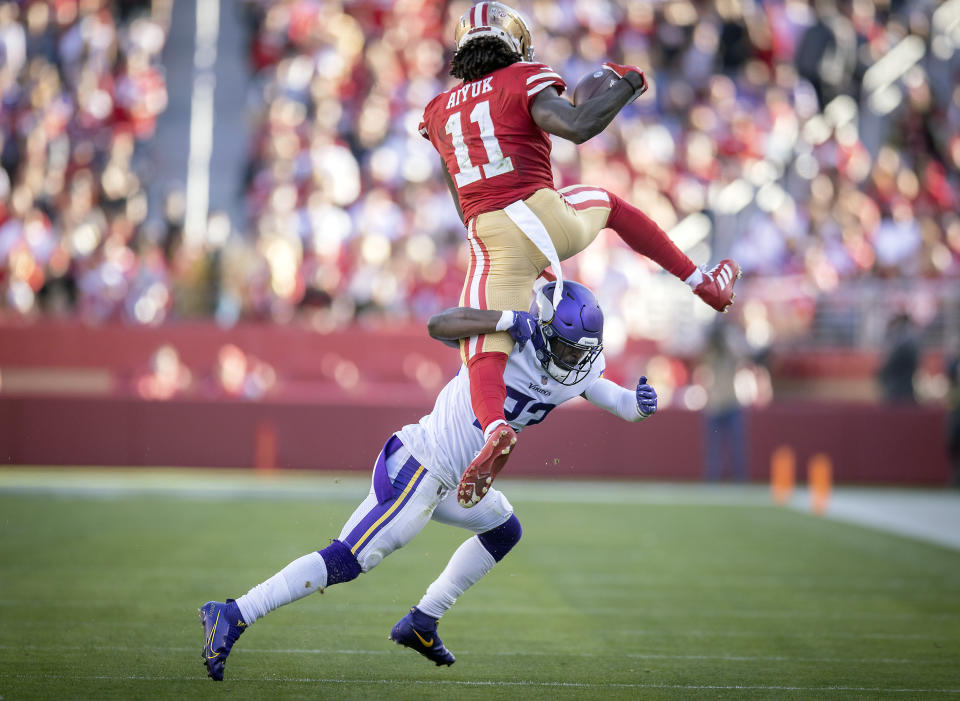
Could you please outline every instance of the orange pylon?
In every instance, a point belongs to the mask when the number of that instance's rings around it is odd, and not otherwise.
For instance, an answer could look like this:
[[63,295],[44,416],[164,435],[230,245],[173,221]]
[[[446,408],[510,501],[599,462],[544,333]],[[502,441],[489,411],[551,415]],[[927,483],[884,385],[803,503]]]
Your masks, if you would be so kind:
[[820,453],[812,457],[808,465],[808,482],[810,493],[812,511],[818,515],[823,515],[827,509],[832,489],[832,463],[828,455]]
[[262,421],[257,424],[255,431],[254,460],[254,466],[258,472],[271,472],[277,468],[277,442],[276,429],[271,421]]
[[772,453],[770,474],[771,486],[771,494],[774,501],[778,504],[786,504],[792,496],[795,485],[795,455],[793,449],[788,446],[780,446]]

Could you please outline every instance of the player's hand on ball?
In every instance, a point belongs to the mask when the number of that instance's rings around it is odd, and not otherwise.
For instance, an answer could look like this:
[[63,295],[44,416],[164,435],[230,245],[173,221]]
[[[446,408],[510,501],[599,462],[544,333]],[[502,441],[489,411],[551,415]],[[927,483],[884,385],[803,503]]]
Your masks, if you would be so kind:
[[657,411],[657,395],[655,390],[647,382],[646,376],[641,376],[636,389],[636,398],[638,410],[643,418],[647,418]]
[[622,79],[626,80],[634,89],[634,93],[632,99],[635,99],[647,91],[648,85],[643,72],[639,67],[630,65],[623,65],[610,62],[606,62],[601,66],[616,73]]
[[518,345],[518,350],[522,351],[525,345],[537,330],[537,320],[535,316],[527,312],[518,311],[514,311],[514,317],[513,324],[507,329],[510,334]]

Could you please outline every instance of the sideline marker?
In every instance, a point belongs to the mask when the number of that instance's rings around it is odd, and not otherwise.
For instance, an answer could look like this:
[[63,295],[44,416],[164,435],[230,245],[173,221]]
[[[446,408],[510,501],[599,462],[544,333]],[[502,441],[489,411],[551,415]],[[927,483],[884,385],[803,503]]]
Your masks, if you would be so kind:
[[775,503],[782,505],[788,503],[793,494],[795,483],[795,467],[796,461],[794,452],[791,447],[785,445],[777,448],[772,454],[770,475],[771,483],[771,494]]
[[808,465],[808,481],[810,493],[812,511],[818,515],[823,515],[826,511],[832,491],[832,463],[828,455],[821,453],[813,456]]

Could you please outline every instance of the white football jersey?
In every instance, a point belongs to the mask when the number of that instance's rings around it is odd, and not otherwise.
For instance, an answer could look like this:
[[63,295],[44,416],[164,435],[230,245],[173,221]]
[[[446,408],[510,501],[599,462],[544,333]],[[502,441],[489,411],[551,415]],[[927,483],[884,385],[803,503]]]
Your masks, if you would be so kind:
[[[396,433],[413,456],[448,487],[455,490],[464,471],[483,446],[483,433],[472,409],[469,375],[465,367],[461,366],[459,372],[439,393],[432,412],[420,419],[419,423],[406,425]],[[515,347],[509,356],[504,374],[507,396],[505,404],[505,418],[516,431],[541,422],[553,408],[585,392],[603,374],[605,362],[602,352],[596,359],[589,374],[582,381],[570,386],[564,386],[548,375],[536,357],[533,344],[528,342],[521,353]]]

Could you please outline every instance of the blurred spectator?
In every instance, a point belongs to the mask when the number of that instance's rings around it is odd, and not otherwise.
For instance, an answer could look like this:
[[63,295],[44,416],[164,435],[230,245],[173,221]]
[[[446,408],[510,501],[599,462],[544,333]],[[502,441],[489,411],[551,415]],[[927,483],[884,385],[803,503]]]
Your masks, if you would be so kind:
[[749,358],[749,349],[741,328],[722,317],[710,327],[705,347],[700,359],[705,372],[706,403],[703,409],[704,433],[704,478],[709,481],[718,481],[727,478],[737,481],[747,481],[749,474],[745,410],[737,392],[738,375]]
[[[827,105],[840,94],[857,94],[853,79],[857,58],[857,42],[853,25],[835,0],[814,0],[815,20],[803,33],[796,51],[796,62],[799,75],[809,81],[815,90],[821,110]],[[849,8],[849,0],[840,0],[844,9]]]
[[10,75],[18,75],[26,60],[26,33],[22,24],[17,21],[20,9],[16,3],[9,2],[0,5],[0,60],[3,71]]
[[[255,90],[249,101],[253,133],[244,196],[247,219],[242,229],[206,241],[200,250],[185,250],[176,223],[151,224],[143,191],[143,147],[167,101],[160,55],[167,29],[157,2],[0,3],[0,315],[71,314],[152,324],[174,317],[215,315],[222,324],[260,318],[328,330],[354,323],[393,323],[422,319],[456,299],[464,276],[463,229],[444,185],[435,154],[415,129],[425,102],[447,84],[453,25],[470,0],[445,3],[289,0],[245,0]],[[765,309],[767,342],[784,343],[812,336],[830,343],[869,344],[875,296],[920,279],[932,282],[939,318],[946,316],[946,290],[960,277],[960,86],[960,55],[935,2],[877,3],[867,0],[726,0],[648,4],[618,0],[517,0],[532,24],[538,59],[551,65],[572,85],[606,58],[647,68],[653,87],[598,136],[578,148],[558,142],[553,150],[557,185],[589,182],[617,191],[656,219],[698,263],[732,253],[744,264],[738,304],[753,299]],[[710,318],[676,304],[675,290],[654,268],[625,255],[617,238],[604,235],[565,272],[602,293],[612,334],[690,347]],[[894,51],[903,70],[873,69]],[[838,322],[843,309],[843,334],[821,325]]]
[[[802,300],[779,310],[776,320],[796,333],[817,318],[808,309],[849,281],[902,275],[957,276],[960,236],[952,246],[946,236],[960,169],[921,165],[931,152],[946,156],[943,138],[897,142],[915,130],[888,127],[921,114],[930,134],[949,134],[948,117],[960,125],[960,102],[953,112],[938,107],[935,92],[915,90],[876,120],[896,145],[872,154],[861,140],[860,115],[872,112],[856,100],[863,71],[905,36],[900,15],[877,12],[871,2],[783,0],[760,4],[745,0],[719,0],[702,7],[683,1],[643,9],[627,2],[606,2],[596,8],[573,0],[559,4],[517,3],[532,19],[538,55],[573,83],[605,57],[650,66],[656,94],[628,109],[602,134],[576,150],[556,143],[554,158],[559,185],[586,181],[615,189],[636,202],[668,229],[691,217],[707,214],[706,237],[689,252],[704,261],[712,248],[741,258],[748,276],[743,294],[749,295],[751,279],[797,273],[811,284],[795,286]],[[349,316],[427,315],[431,300],[447,299],[464,272],[457,251],[464,232],[442,184],[437,161],[412,130],[425,101],[445,84],[453,21],[468,3],[451,3],[444,13],[429,3],[403,3],[389,7],[355,2],[349,16],[335,2],[314,13],[309,3],[275,0],[249,5],[254,38],[252,60],[264,98],[249,171],[248,207],[256,237],[275,239],[275,226],[293,216],[301,240],[274,244],[268,263],[274,310],[296,308],[314,317],[338,302]],[[662,283],[650,267],[629,263],[616,240],[602,237],[597,247],[569,264],[587,284],[606,286],[612,312],[629,336],[648,335],[658,322],[653,313]],[[649,309],[633,310],[635,296],[648,300]],[[290,265],[277,266],[279,246]]]
[[136,164],[139,144],[153,135],[156,117],[166,107],[166,90],[159,58],[167,30],[151,17],[148,3],[122,2],[118,6],[99,0],[78,3],[37,0],[27,3],[0,4],[0,254],[0,310],[9,309],[21,315],[78,313],[91,320],[122,319],[138,323],[160,323],[171,305],[166,259],[144,230],[147,200]]
[[890,402],[915,403],[914,377],[919,364],[919,345],[917,333],[912,320],[908,313],[899,313],[888,322],[886,344],[882,362],[877,375],[883,399]]

